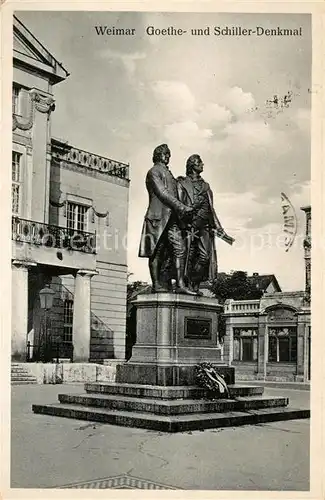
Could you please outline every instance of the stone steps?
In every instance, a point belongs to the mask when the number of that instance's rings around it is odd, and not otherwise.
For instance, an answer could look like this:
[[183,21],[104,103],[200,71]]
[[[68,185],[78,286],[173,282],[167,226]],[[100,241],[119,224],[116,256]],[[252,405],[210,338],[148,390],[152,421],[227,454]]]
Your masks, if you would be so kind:
[[37,384],[37,380],[35,376],[31,373],[30,373],[29,369],[25,364],[21,363],[12,363],[11,366],[11,384],[13,385],[36,384]]
[[230,426],[235,426],[283,420],[310,418],[310,411],[287,408],[289,401],[287,397],[263,397],[263,386],[229,385],[230,399],[208,399],[206,391],[196,386],[156,386],[137,384],[102,382],[85,383],[86,394],[59,394],[59,403],[48,405],[33,405],[32,409],[34,413],[50,415],[131,427],[136,427],[167,432],[178,432]]
[[33,381],[19,380],[15,380],[11,382],[11,385],[33,385],[37,384],[37,381]]
[[[165,400],[176,399],[200,399],[208,396],[205,390],[196,386],[159,386],[139,384],[118,383],[106,382],[85,383],[85,389],[87,393],[96,393],[145,398],[156,398]],[[233,385],[228,385],[229,393],[232,398],[249,396],[262,395],[265,389],[261,386],[239,385],[235,384]]]
[[32,409],[34,413],[98,422],[122,426],[143,428],[148,429],[167,432],[180,432],[222,427],[236,426],[294,419],[310,418],[310,410],[297,410],[289,408],[266,408],[248,411],[237,411],[221,413],[215,412],[168,416],[137,412],[117,410],[111,410],[103,408],[91,408],[80,405],[70,404],[54,404],[52,405],[33,405]]
[[197,413],[206,413],[238,411],[271,407],[283,407],[288,405],[288,399],[283,397],[240,397],[236,399],[218,399],[214,401],[208,400],[189,399],[177,400],[164,400],[100,394],[58,394],[59,401],[64,404],[72,404],[93,407],[108,408],[106,409],[146,413],[151,413],[161,415],[175,415]]

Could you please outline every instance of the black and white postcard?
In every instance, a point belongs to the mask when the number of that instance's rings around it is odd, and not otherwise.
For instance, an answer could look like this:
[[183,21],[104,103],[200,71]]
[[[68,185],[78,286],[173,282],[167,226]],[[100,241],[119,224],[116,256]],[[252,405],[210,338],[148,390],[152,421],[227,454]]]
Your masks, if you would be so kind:
[[271,498],[321,498],[322,458],[321,406],[324,381],[322,372],[323,248],[324,231],[322,134],[324,39],[322,28],[324,13],[321,3],[270,3],[166,2],[58,3],[3,2],[2,11],[2,165],[3,289],[2,298],[3,498],[78,497],[79,489],[91,489],[90,496],[114,494],[110,490],[164,490],[168,496]]

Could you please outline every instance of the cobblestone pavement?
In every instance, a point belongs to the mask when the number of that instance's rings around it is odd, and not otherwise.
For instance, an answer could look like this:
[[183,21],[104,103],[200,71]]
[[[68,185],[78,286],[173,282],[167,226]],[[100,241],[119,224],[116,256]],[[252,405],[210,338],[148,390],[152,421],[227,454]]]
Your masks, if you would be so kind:
[[[168,489],[253,490],[287,490],[304,491],[309,490],[309,420],[297,420],[248,426],[169,434],[141,429],[128,428],[76,420],[33,414],[31,408],[32,403],[56,403],[58,393],[84,393],[83,384],[73,385],[12,386],[11,458],[11,488],[117,488]],[[282,395],[290,398],[292,407],[309,408],[309,391],[267,388],[264,393],[271,396]]]

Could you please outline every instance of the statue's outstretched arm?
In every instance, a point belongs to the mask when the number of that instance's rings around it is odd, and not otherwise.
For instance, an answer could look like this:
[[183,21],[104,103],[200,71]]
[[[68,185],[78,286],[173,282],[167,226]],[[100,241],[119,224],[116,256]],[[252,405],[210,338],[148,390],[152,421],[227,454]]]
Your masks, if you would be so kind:
[[229,244],[232,245],[235,240],[231,236],[227,235],[227,234],[223,228],[219,219],[215,211],[213,204],[213,194],[210,188],[208,192],[209,193],[210,203],[213,214],[213,217],[215,222],[216,228],[215,228],[217,236]]

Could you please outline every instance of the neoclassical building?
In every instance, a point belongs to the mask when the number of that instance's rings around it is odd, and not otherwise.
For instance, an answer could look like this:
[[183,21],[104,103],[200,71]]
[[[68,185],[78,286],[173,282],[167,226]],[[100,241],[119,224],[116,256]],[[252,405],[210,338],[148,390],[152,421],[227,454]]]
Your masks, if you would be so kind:
[[[50,361],[54,357],[65,360],[102,362],[106,359],[125,359],[126,292],[127,276],[126,240],[128,209],[129,168],[128,164],[85,151],[51,136],[51,118],[55,108],[55,87],[69,76],[68,72],[18,19],[14,18],[13,84],[12,103],[13,131],[12,166],[12,360]],[[40,298],[40,290],[52,290],[52,308],[45,308]]]
[[236,368],[236,378],[244,380],[259,380],[305,382],[310,381],[311,337],[311,320],[310,301],[311,279],[311,259],[310,255],[311,243],[311,206],[301,208],[306,214],[305,237],[304,241],[305,261],[305,290],[294,292],[265,292],[260,300],[226,301],[224,312],[226,331],[224,347],[224,361]]

